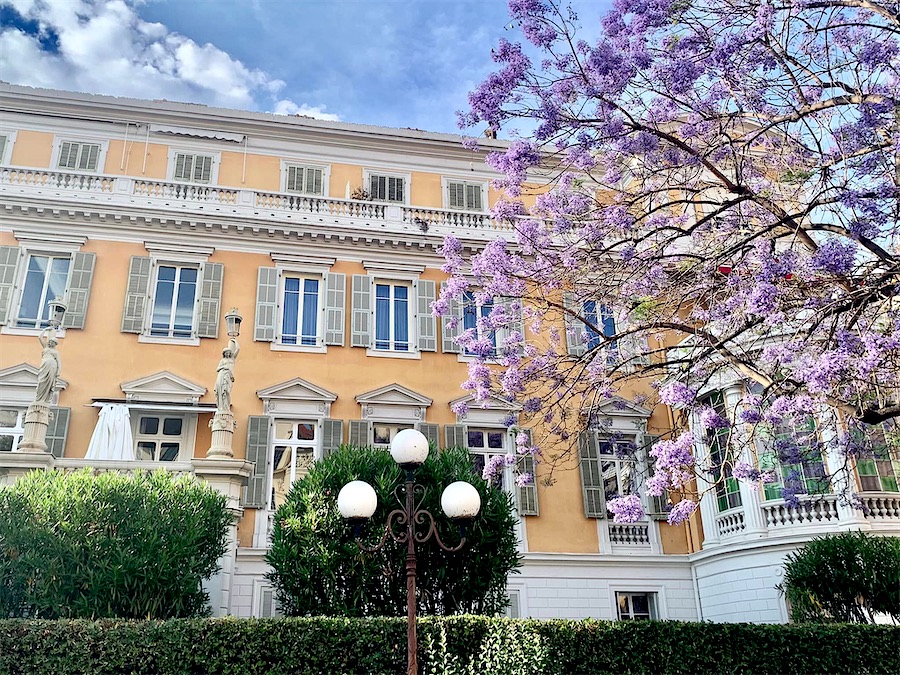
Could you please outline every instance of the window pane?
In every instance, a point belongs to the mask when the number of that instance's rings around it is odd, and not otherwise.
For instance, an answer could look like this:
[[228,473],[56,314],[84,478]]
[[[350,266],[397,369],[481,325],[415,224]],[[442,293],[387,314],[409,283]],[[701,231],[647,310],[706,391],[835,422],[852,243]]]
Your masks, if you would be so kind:
[[19,325],[36,327],[36,322],[43,310],[42,306],[47,271],[49,266],[50,259],[46,256],[31,256],[29,260],[19,310]]
[[197,269],[191,268],[181,268],[180,282],[178,286],[176,311],[175,312],[173,331],[177,337],[190,337],[193,323],[194,304],[196,292]]
[[280,439],[289,440],[293,438],[294,422],[277,421],[275,424],[275,438]]
[[297,437],[301,440],[314,440],[315,436],[315,425],[307,423],[299,423],[297,429],[298,427],[298,432]]
[[503,438],[504,434],[501,432],[490,432],[487,434],[488,440],[488,448],[495,449],[503,449]]
[[649,596],[642,594],[634,594],[630,597],[632,604],[632,612],[636,614],[645,614],[649,615],[650,611],[649,604]]
[[407,351],[409,347],[408,299],[408,288],[403,286],[394,286],[395,295],[394,308],[394,349],[401,351]]
[[7,451],[11,451],[14,443],[15,437],[7,435],[0,435],[0,452]]
[[47,285],[47,289],[44,295],[44,299],[41,317],[43,321],[49,322],[50,317],[49,315],[50,311],[49,302],[57,298],[61,298],[65,295],[66,289],[66,283],[68,278],[69,262],[69,258],[51,258]]
[[159,460],[162,461],[174,461],[178,459],[179,449],[179,443],[162,443]]
[[172,305],[175,294],[175,284],[176,268],[167,266],[159,266],[157,274],[157,282],[151,322],[151,333],[167,335],[169,331],[172,311]]
[[142,441],[137,443],[137,460],[152,460],[155,458],[156,442]]
[[295,277],[286,277],[284,280],[283,315],[282,326],[282,342],[285,344],[297,344],[297,331],[299,318],[300,296],[300,279]]
[[481,448],[485,447],[484,442],[484,436],[483,432],[470,430],[467,434],[467,446],[470,448]]
[[182,434],[182,418],[165,418],[163,424],[163,435],[178,436]]
[[139,425],[139,434],[153,435],[158,433],[159,429],[159,418],[153,417],[141,417]]
[[373,440],[374,444],[389,444],[391,440],[391,432],[390,427],[375,425],[373,431]]
[[383,284],[376,284],[375,329],[375,348],[386,350],[391,348],[390,339],[390,332],[391,328],[390,317],[390,286]]
[[304,279],[304,286],[302,331],[302,344],[315,346],[317,335],[318,299],[318,281],[313,279]]
[[15,428],[17,425],[18,415],[18,411],[14,409],[0,409],[0,427]]
[[618,608],[619,618],[626,618],[630,613],[630,611],[628,595],[623,593],[617,593]]

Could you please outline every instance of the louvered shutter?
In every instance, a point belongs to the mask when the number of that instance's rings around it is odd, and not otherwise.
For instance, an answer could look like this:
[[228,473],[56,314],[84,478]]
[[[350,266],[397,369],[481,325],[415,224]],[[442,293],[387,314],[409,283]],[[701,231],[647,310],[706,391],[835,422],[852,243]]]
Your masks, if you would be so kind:
[[323,169],[307,168],[305,170],[306,177],[305,184],[305,191],[310,194],[317,195],[323,194]]
[[66,407],[50,407],[50,419],[45,438],[47,449],[54,457],[59,458],[64,456],[67,435],[70,419],[71,409]]
[[404,193],[404,179],[399,177],[388,177],[387,182],[388,189],[387,200],[394,202],[402,202],[405,200]]
[[302,185],[302,167],[290,166],[287,169],[287,173],[285,189],[288,191],[301,191]]
[[270,418],[266,416],[249,416],[247,430],[246,461],[254,463],[253,471],[243,492],[243,506],[254,508],[266,508],[269,502],[267,493],[268,481],[268,461]]
[[432,312],[431,306],[435,299],[435,282],[428,280],[418,280],[417,285],[418,311],[417,315],[418,327],[418,346],[420,351],[434,352],[437,350],[436,319]]
[[147,301],[148,301],[152,263],[149,257],[132,256],[130,261],[129,274],[122,320],[121,331],[139,334],[143,332]]
[[198,336],[202,338],[218,338],[218,332],[224,267],[222,263],[207,263],[203,264],[201,272],[201,290],[199,300],[198,317]]
[[582,483],[585,516],[591,518],[606,518],[605,498],[602,475],[599,458],[599,449],[596,434],[590,431],[584,431],[579,434],[578,443],[579,464]]
[[466,186],[466,209],[478,211],[483,210],[482,199],[482,189],[480,185],[474,185],[470,184]]
[[352,275],[352,305],[351,328],[351,346],[368,348],[371,344],[371,324],[372,320],[371,311],[371,278],[367,275]]
[[[539,516],[538,496],[536,472],[536,463],[533,454],[517,455],[517,471],[519,474],[530,473],[533,478],[531,485],[517,486],[517,502],[519,515]],[[528,435],[528,446],[532,446],[532,433],[530,429],[523,429],[519,431]]]
[[[456,341],[456,337],[458,337],[462,331],[463,315],[463,309],[461,300],[454,298],[449,300],[448,313],[441,318],[442,332],[442,351],[445,353],[460,353],[460,348]],[[441,283],[441,292],[443,296],[446,284]],[[455,319],[455,326],[450,327],[451,319]]]
[[327,418],[323,420],[323,458],[328,456],[339,448],[343,441],[343,420]]
[[211,178],[212,163],[213,159],[211,156],[195,156],[194,160],[195,164],[193,174],[195,182],[204,183],[209,183]]
[[272,618],[276,615],[275,608],[275,603],[274,590],[270,587],[262,587],[260,594],[260,599],[259,618]]
[[366,447],[371,445],[370,436],[370,430],[371,426],[369,422],[364,420],[350,420],[349,425],[349,445],[358,448]]
[[[668,516],[668,508],[667,510],[668,499],[666,494],[658,496],[647,495],[648,499],[650,517],[655,520],[666,520]],[[648,469],[647,474],[648,478],[654,474],[656,469],[656,458],[650,455],[649,453],[653,445],[660,441],[660,436],[654,435],[644,434],[643,439]]]
[[563,297],[563,303],[566,310],[565,319],[566,337],[568,352],[570,356],[580,357],[587,351],[583,340],[584,326],[572,312],[577,315],[581,314],[580,307],[576,304],[575,294],[572,292],[564,292]]
[[467,429],[465,425],[445,425],[444,429],[445,437],[445,448],[468,448],[468,442]]
[[81,148],[81,155],[78,168],[90,171],[95,171],[97,168],[100,149],[100,145],[90,144],[84,144]]
[[384,200],[386,195],[386,182],[384,177],[374,175],[370,175],[370,188],[369,190],[370,198],[374,200]]
[[346,275],[341,273],[326,273],[325,278],[326,288],[324,314],[325,318],[325,345],[344,346]]
[[4,135],[0,135],[0,163],[2,163],[4,158],[7,145],[8,141],[8,137]]
[[68,306],[61,325],[65,328],[83,329],[84,327],[96,254],[76,252],[72,257],[66,297]]
[[10,320],[11,304],[16,281],[19,262],[22,252],[20,248],[15,246],[0,246],[0,325],[4,325]]
[[278,269],[273,267],[259,267],[258,272],[258,278],[255,320],[254,341],[274,342],[276,338],[276,328],[278,309]]
[[174,179],[179,180],[189,180],[191,169],[191,156],[181,153],[177,153],[176,156],[175,167],[173,175]]
[[63,142],[61,145],[58,161],[58,168],[73,168],[76,166],[77,156],[77,145],[70,142]]
[[422,433],[430,443],[428,444],[433,444],[435,448],[439,448],[439,424],[434,424],[421,422],[416,424],[416,429]]
[[449,208],[460,209],[465,208],[464,197],[464,184],[457,182],[450,182],[448,185],[448,204]]

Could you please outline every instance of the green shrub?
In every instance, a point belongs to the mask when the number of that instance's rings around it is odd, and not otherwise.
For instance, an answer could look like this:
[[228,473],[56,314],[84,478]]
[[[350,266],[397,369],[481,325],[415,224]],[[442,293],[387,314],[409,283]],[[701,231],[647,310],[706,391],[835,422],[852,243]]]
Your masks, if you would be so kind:
[[94,475],[88,469],[76,472],[38,471],[28,474],[9,487],[0,489],[0,617],[61,618],[161,618],[201,616],[207,612],[207,596],[200,583],[216,571],[218,560],[226,549],[226,533],[231,517],[225,507],[225,497],[189,475],[178,477],[165,471],[126,474],[111,472]]
[[780,587],[790,602],[792,619],[801,622],[825,622],[830,621],[868,623],[874,622],[874,614],[883,613],[892,616],[895,622],[900,622],[900,539],[893,537],[874,537],[861,532],[848,532],[814,539],[786,559],[784,580]]
[[[388,453],[381,449],[343,447],[321,462],[316,463],[304,479],[294,484],[285,503],[276,512],[272,546],[266,557],[273,571],[269,575],[285,615],[405,616],[406,596],[405,560],[407,547],[390,540],[377,554],[363,553],[357,546],[351,529],[336,509],[337,493],[349,480],[364,479],[375,488],[379,501],[375,516],[363,529],[365,541],[370,545],[378,542],[389,512],[399,506],[394,492],[404,479],[404,474]],[[467,542],[461,551],[449,554],[441,550],[433,540],[417,546],[417,577],[419,610],[424,613],[441,615],[468,612],[496,614],[507,606],[506,578],[521,562],[516,546],[515,519],[510,495],[488,485],[473,472],[469,454],[463,449],[430,452],[428,459],[416,473],[416,481],[427,488],[421,505],[433,514],[442,540],[450,546],[459,542],[457,528],[443,515],[438,502],[443,488],[456,479],[473,482],[482,497],[482,511],[467,534]]]
[[[900,627],[839,624],[817,625],[705,624],[673,622],[538,621],[466,616],[424,618],[418,624],[420,674],[425,675],[548,675],[652,673],[803,673],[875,674],[900,672]],[[233,618],[172,620],[164,622],[104,621],[0,621],[0,673],[12,675],[115,675],[188,675],[212,673],[219,675],[335,675],[343,673],[385,674],[406,672],[406,623],[402,618],[298,618],[263,620]]]

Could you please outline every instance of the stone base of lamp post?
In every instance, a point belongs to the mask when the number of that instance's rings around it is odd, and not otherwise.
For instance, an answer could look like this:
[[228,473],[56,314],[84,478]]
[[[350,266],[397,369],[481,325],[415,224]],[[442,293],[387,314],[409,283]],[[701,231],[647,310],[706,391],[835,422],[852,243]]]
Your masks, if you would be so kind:
[[230,413],[216,412],[209,424],[212,431],[211,445],[207,452],[207,458],[225,459],[229,459],[233,458],[233,451],[232,447],[233,435],[236,425],[236,421],[234,415]]
[[25,453],[38,453],[47,451],[47,446],[45,441],[50,419],[50,404],[34,402],[28,406],[25,416],[23,437],[15,451]]

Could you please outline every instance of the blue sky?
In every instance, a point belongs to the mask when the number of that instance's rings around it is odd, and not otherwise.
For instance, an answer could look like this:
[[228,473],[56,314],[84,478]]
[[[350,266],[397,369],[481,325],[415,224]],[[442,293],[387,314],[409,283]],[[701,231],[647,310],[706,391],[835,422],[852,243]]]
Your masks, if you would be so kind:
[[[297,113],[352,122],[456,133],[455,111],[466,107],[466,94],[492,70],[490,51],[500,38],[518,39],[518,32],[510,29],[505,0],[0,0],[0,79],[19,84],[154,99],[166,99],[289,114]],[[583,0],[576,3],[584,25],[595,24],[609,0]]]

